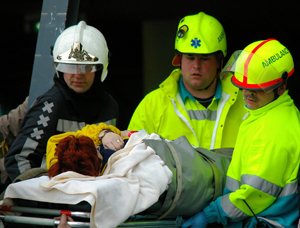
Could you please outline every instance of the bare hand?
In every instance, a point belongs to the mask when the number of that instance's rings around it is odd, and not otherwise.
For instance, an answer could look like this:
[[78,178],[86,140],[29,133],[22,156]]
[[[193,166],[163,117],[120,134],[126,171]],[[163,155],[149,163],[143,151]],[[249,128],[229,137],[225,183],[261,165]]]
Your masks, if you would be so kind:
[[121,130],[121,135],[123,138],[128,137],[128,134],[132,131],[127,130],[123,130],[122,132]]
[[72,227],[68,225],[67,221],[74,221],[73,219],[65,214],[62,214],[61,217],[57,217],[53,219],[58,219],[56,220],[60,219],[60,222],[58,226],[56,227],[59,228],[72,228]]
[[104,148],[115,150],[117,151],[118,150],[122,149],[124,146],[124,142],[122,138],[122,137],[117,134],[112,132],[108,132],[102,139],[102,141]]

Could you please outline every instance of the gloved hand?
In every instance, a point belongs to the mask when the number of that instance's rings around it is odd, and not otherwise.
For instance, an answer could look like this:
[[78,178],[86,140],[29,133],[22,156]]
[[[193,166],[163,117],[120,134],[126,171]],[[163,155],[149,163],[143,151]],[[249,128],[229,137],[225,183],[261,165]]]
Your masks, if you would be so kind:
[[182,224],[181,228],[189,228],[187,227],[196,228],[206,228],[208,224],[207,220],[203,211],[202,211],[189,218],[188,220]]

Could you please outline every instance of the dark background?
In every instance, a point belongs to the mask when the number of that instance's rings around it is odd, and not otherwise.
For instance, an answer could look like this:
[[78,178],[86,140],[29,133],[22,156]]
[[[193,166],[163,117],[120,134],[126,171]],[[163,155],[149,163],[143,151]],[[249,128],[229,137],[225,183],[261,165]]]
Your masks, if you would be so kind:
[[[96,27],[104,34],[109,48],[112,53],[108,76],[104,83],[106,90],[112,94],[119,104],[120,108],[120,117],[119,128],[125,129],[135,108],[146,93],[156,88],[169,74],[154,76],[158,82],[146,89],[144,85],[144,47],[143,26],[145,22],[158,22],[175,20],[176,24],[172,30],[172,38],[169,42],[174,46],[177,24],[182,17],[202,11],[215,17],[221,22],[226,32],[228,45],[228,54],[226,61],[236,49],[242,49],[249,44],[255,41],[270,38],[276,38],[288,48],[294,57],[295,67],[295,73],[290,80],[289,86],[291,95],[294,99],[297,106],[300,107],[298,68],[299,70],[299,25],[300,19],[299,12],[300,8],[299,2],[293,1],[223,1],[165,1],[109,0],[105,1],[97,0],[80,0],[78,20],[85,20],[87,24]],[[33,21],[39,21],[43,0],[15,0],[6,2],[2,5],[1,20],[2,24],[1,35],[1,47],[0,100],[2,115],[22,103],[29,92],[30,82],[38,33],[32,27]],[[171,58],[165,67],[170,73],[172,69]],[[172,56],[174,52],[173,47],[163,51],[168,53]],[[157,58],[162,58],[158,53]]]

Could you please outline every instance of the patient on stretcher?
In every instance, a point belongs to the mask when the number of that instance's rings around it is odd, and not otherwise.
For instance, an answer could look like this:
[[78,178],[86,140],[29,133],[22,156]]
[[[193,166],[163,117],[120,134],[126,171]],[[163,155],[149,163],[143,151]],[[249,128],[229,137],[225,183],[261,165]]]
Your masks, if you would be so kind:
[[[181,215],[189,217],[204,208],[210,202],[221,194],[225,182],[226,172],[230,161],[230,157],[211,152],[205,149],[192,147],[184,136],[172,141],[163,139],[157,134],[146,134],[139,132],[132,135],[123,149],[117,151],[111,150],[112,154],[107,158],[107,166],[105,159],[106,155],[102,155],[102,166],[97,151],[99,130],[95,125],[80,132],[58,135],[48,141],[47,150],[47,166],[49,170],[48,177],[44,176],[27,180],[12,184],[8,188],[4,197],[4,204],[8,206],[14,205],[13,199],[26,199],[44,202],[52,202],[75,205],[81,202],[85,201],[91,205],[91,214],[90,219],[91,227],[116,227],[131,216],[146,210],[160,217]],[[82,153],[82,149],[96,157],[93,161],[80,161],[82,154],[76,158],[72,158],[77,152]],[[81,168],[87,163],[92,165],[85,170]],[[81,142],[87,147],[81,148]],[[153,204],[159,203],[159,209]],[[87,136],[93,140],[86,140]],[[95,160],[100,162],[94,165]]]
[[[115,227],[122,223],[130,216],[136,214],[145,210],[158,201],[160,195],[167,190],[172,180],[173,174],[166,164],[156,153],[154,149],[142,142],[145,138],[156,140],[160,140],[159,135],[133,134],[124,148],[113,153],[110,157],[102,175],[95,176],[87,175],[72,171],[64,172],[62,168],[52,174],[52,178],[45,176],[34,178],[9,185],[5,194],[3,204],[7,206],[14,206],[14,199],[24,199],[42,202],[54,202],[62,204],[70,204],[75,205],[84,201],[91,205],[90,223],[92,227]],[[52,166],[60,161],[50,159]],[[56,141],[52,148],[59,147]],[[55,175],[60,172],[62,173]]]
[[[86,169],[86,162],[95,162],[97,156],[100,158],[101,166],[100,172],[103,172],[110,156],[116,151],[123,148],[125,143],[128,141],[128,131],[121,131],[117,128],[111,125],[107,125],[103,122],[98,125],[86,125],[83,129],[76,132],[68,132],[52,136],[48,141],[46,155],[46,164],[48,169],[57,162],[59,153],[60,161],[65,163],[58,165],[57,164],[55,173],[56,175],[62,172],[72,170],[81,173],[86,171],[80,171],[80,169]],[[103,131],[111,132],[106,134],[104,142],[100,136]],[[92,158],[88,158],[89,152],[86,150],[90,150],[92,154]],[[113,140],[115,141],[115,146],[110,142]],[[78,151],[83,149],[83,154]],[[98,170],[92,172],[95,172],[99,175]],[[121,143],[116,143],[117,140]]]
[[93,140],[86,136],[68,136],[60,141],[55,150],[55,157],[51,160],[58,160],[49,168],[48,173],[49,179],[63,172],[72,171],[85,175],[93,176],[97,176],[101,175],[102,166],[103,160],[102,156],[95,146]]

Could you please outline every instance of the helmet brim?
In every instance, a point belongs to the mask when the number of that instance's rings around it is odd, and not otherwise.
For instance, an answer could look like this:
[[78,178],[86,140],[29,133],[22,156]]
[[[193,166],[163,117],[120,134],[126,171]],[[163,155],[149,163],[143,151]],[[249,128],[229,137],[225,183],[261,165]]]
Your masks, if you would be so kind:
[[74,64],[60,63],[54,62],[53,64],[56,70],[64,73],[73,74],[86,74],[95,72],[101,69],[104,66],[101,64]]

